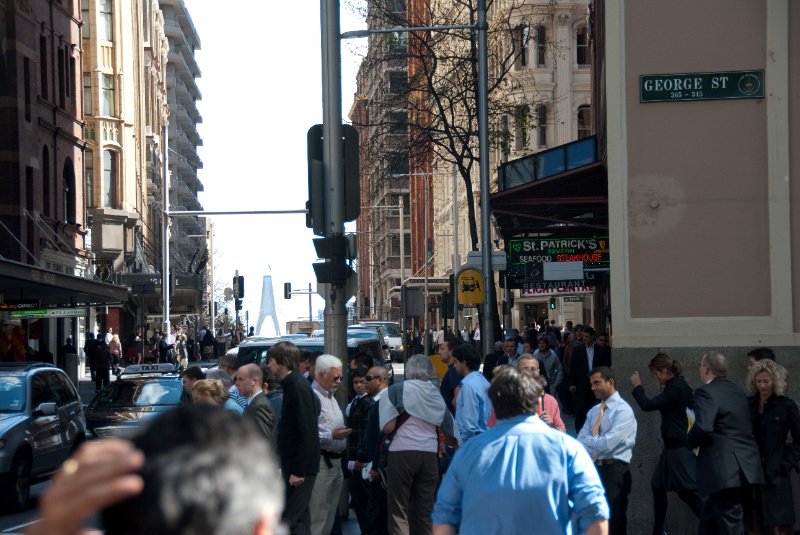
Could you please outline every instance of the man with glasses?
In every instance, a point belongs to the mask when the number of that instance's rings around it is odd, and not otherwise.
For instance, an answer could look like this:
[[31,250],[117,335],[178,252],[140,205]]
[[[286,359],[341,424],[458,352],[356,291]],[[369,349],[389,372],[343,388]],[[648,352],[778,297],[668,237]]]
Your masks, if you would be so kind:
[[361,444],[364,440],[367,430],[369,413],[374,403],[373,397],[369,395],[366,389],[367,377],[374,381],[375,377],[369,375],[368,368],[360,367],[350,371],[355,396],[347,406],[345,412],[347,425],[353,431],[347,438],[347,472],[350,476],[348,482],[348,486],[351,499],[350,504],[351,508],[355,510],[357,519],[363,533],[364,531],[368,498],[368,482],[362,477],[361,470],[356,470],[357,455]]
[[369,370],[365,378],[366,391],[371,398],[373,403],[368,416],[367,429],[362,441],[360,441],[357,456],[357,460],[354,466],[356,478],[368,466],[368,478],[363,478],[367,481],[368,491],[368,496],[365,519],[363,526],[359,518],[359,523],[362,535],[379,535],[387,533],[388,520],[386,491],[377,469],[379,461],[380,443],[383,433],[379,426],[379,400],[388,387],[388,371],[380,366],[375,366]]
[[341,384],[343,369],[342,361],[333,355],[322,354],[315,361],[315,379],[311,388],[320,401],[321,409],[318,420],[319,436],[321,451],[319,470],[312,493],[310,505],[312,535],[329,535],[334,521],[343,482],[343,475],[341,463],[342,455],[348,445],[346,440],[352,430],[345,427],[344,416],[334,394]]

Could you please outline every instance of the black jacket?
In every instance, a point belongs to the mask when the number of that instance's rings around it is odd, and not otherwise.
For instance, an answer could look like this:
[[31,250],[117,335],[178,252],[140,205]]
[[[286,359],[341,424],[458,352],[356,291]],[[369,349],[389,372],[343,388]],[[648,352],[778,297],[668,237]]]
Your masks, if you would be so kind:
[[743,389],[723,377],[718,377],[695,390],[694,397],[696,420],[687,437],[688,448],[700,448],[697,460],[697,480],[698,493],[702,498],[724,489],[739,487],[745,482],[754,485],[760,484],[764,481],[759,452],[752,432],[749,403]]
[[285,477],[292,475],[300,477],[317,474],[319,470],[320,454],[320,444],[318,428],[318,419],[321,409],[319,398],[312,392],[310,384],[298,371],[292,371],[280,382],[283,390],[283,401],[277,441],[277,450]]
[[[579,345],[574,349],[571,360],[570,381],[570,386],[576,386],[575,397],[575,401],[577,408],[585,407],[586,411],[598,401],[591,390],[589,375],[590,371],[587,352],[585,345]],[[600,366],[606,366],[610,367],[612,364],[610,348],[604,346],[600,346],[595,344],[593,357],[592,368]]]
[[666,382],[661,393],[651,399],[648,399],[641,385],[634,388],[632,394],[640,408],[646,412],[657,411],[661,412],[661,434],[666,448],[682,447],[686,445],[688,426],[688,420],[686,412],[687,407],[693,408],[693,392],[691,388],[682,377],[674,377]]
[[262,393],[258,393],[244,410],[243,416],[247,419],[253,422],[273,448],[275,445],[275,429],[276,417],[272,404],[266,396]]
[[494,368],[498,366],[510,364],[509,357],[502,352],[495,352],[488,354],[485,358],[483,368],[483,374],[488,381],[491,382],[493,377]]
[[[767,401],[762,415],[758,415],[758,395],[748,398],[751,418],[754,424],[753,430],[758,445],[767,484],[773,484],[777,478],[788,476],[790,470],[800,464],[800,410],[794,401],[784,396],[771,396]],[[786,439],[788,434],[792,434],[792,445],[787,444]],[[755,424],[760,419],[760,425]]]

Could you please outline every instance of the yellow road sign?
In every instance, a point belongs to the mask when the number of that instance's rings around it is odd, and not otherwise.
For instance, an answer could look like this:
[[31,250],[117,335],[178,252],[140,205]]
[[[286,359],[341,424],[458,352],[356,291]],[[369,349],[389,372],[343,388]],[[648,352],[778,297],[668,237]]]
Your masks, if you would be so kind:
[[459,272],[457,280],[457,289],[458,303],[464,305],[476,305],[483,304],[484,300],[484,278],[479,270],[472,268],[465,268]]

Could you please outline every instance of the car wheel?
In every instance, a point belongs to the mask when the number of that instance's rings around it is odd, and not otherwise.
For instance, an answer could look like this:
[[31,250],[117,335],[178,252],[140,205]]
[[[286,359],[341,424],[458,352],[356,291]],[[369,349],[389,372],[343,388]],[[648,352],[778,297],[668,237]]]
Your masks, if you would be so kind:
[[7,508],[12,511],[22,511],[27,505],[30,498],[30,488],[31,484],[30,471],[31,467],[29,457],[24,454],[17,454],[15,457],[5,483],[4,493],[4,503]]

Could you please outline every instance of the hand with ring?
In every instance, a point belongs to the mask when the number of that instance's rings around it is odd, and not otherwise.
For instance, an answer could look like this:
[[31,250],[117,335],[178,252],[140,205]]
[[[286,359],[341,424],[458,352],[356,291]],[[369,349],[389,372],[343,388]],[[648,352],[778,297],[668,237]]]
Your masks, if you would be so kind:
[[116,439],[104,439],[84,443],[73,456],[64,462],[61,469],[54,477],[50,488],[43,493],[40,500],[41,521],[27,528],[25,535],[85,535],[96,531],[84,529],[83,525],[86,520],[108,506],[141,493],[144,484],[142,478],[134,472],[140,469],[144,462],[144,456],[128,441]]

